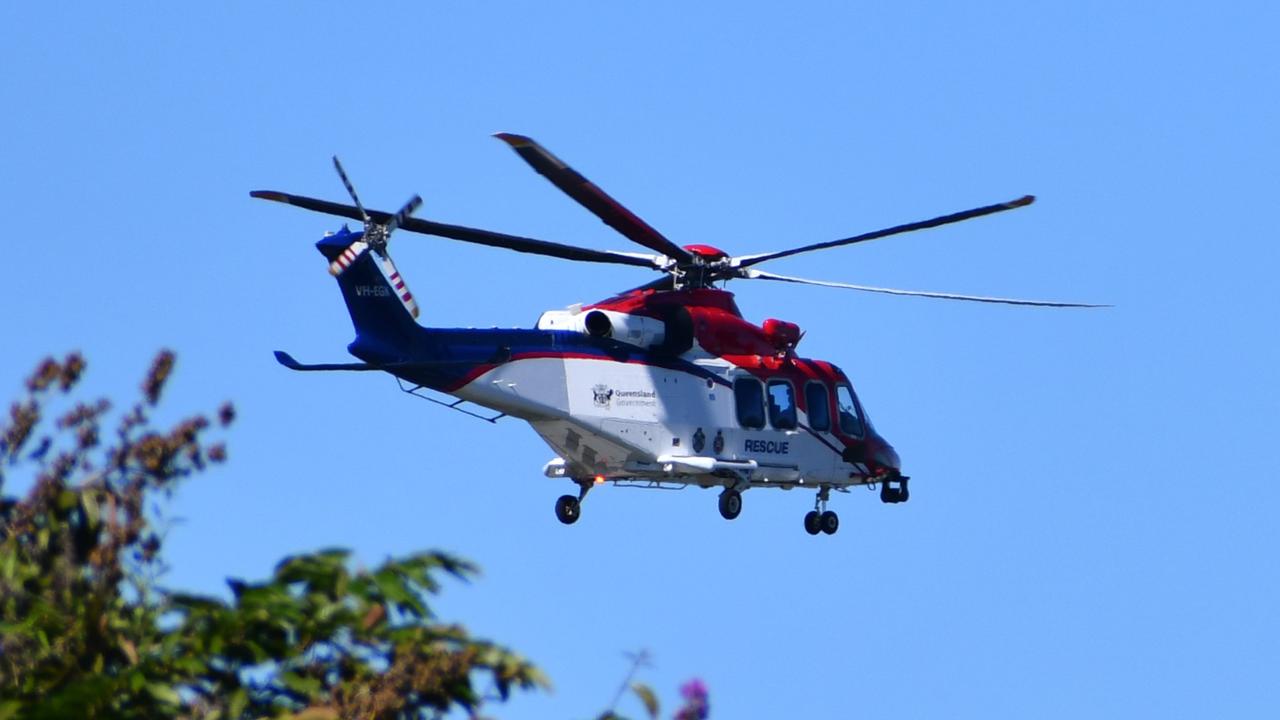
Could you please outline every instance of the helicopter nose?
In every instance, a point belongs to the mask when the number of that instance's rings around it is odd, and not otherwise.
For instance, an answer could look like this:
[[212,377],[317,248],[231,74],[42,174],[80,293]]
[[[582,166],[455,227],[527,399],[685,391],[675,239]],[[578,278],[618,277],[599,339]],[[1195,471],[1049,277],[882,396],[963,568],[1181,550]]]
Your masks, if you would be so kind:
[[896,471],[901,471],[901,466],[900,457],[896,451],[888,442],[881,439],[881,443],[875,452],[874,459],[877,464],[890,468]]
[[872,431],[868,435],[865,441],[854,443],[846,447],[842,455],[845,462],[866,464],[873,469],[877,468],[896,472],[901,470],[901,464],[899,456],[895,449],[882,437]]

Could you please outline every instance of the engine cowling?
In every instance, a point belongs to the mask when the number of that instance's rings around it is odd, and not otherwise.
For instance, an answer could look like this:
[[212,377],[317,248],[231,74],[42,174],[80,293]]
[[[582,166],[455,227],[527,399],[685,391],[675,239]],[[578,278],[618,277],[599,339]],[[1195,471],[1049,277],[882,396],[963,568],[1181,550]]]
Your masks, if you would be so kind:
[[560,311],[548,311],[539,318],[536,328],[546,330],[568,330],[599,338],[608,338],[647,349],[663,343],[665,335],[665,323],[658,319],[606,310],[594,309],[583,312],[580,308]]
[[762,328],[767,341],[776,348],[780,350],[793,349],[799,342],[803,334],[797,324],[771,318],[764,321]]

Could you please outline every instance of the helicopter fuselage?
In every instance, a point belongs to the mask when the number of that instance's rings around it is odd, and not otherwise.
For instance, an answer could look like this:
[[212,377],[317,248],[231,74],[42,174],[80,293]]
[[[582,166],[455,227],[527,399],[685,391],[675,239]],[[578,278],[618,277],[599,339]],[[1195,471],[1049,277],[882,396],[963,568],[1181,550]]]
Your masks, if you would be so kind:
[[[876,482],[900,470],[895,450],[874,430],[843,371],[828,362],[799,358],[794,351],[800,336],[797,326],[772,319],[760,327],[743,320],[730,292],[713,289],[663,291],[642,288],[593,305],[545,313],[535,329],[435,329],[404,323],[371,331],[357,323],[357,339],[348,348],[353,355],[416,386],[433,389],[527,422],[558,455],[544,470],[550,477],[567,477],[579,483],[632,480],[745,489],[749,487],[839,487]],[[400,299],[377,283],[341,283],[355,317],[395,314]],[[322,251],[352,243],[359,235],[343,233],[321,242]]]

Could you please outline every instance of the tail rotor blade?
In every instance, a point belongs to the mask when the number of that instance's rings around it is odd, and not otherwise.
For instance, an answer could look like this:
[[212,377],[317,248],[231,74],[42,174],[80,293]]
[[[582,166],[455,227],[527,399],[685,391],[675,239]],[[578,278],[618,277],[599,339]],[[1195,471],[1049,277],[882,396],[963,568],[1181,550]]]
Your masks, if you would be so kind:
[[415,194],[389,221],[386,226],[388,235],[401,226],[405,219],[409,217],[421,206],[423,202],[420,196]]
[[420,314],[419,307],[402,276],[389,256],[382,256],[381,261],[385,274],[394,291],[413,318],[417,319]]
[[358,210],[364,223],[368,224],[370,219],[359,198],[353,185],[343,167],[338,157],[334,154],[333,161],[336,171]]

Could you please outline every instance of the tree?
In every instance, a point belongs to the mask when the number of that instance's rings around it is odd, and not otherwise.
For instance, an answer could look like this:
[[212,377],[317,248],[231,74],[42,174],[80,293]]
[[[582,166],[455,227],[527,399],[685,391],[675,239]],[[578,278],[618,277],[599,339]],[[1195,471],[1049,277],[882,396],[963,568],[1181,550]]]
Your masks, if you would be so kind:
[[[471,577],[476,569],[467,561],[436,551],[392,559],[369,571],[352,571],[346,551],[329,550],[285,558],[265,582],[231,581],[232,601],[166,591],[157,587],[162,539],[149,508],[191,476],[227,459],[222,443],[206,444],[205,437],[232,424],[235,410],[224,404],[213,419],[199,414],[165,429],[152,428],[151,418],[175,364],[172,352],[158,353],[143,383],[141,399],[124,412],[108,442],[103,442],[101,423],[112,407],[106,400],[73,404],[43,430],[50,406],[68,402],[86,366],[79,354],[42,362],[27,382],[25,397],[14,403],[0,434],[0,720],[11,718],[410,718],[438,716],[458,707],[475,716],[487,699],[505,700],[512,691],[546,687],[546,680],[534,665],[502,646],[472,637],[465,627],[438,622],[427,600],[440,590],[439,576]],[[7,494],[6,474],[29,471],[30,489],[21,500]]]

